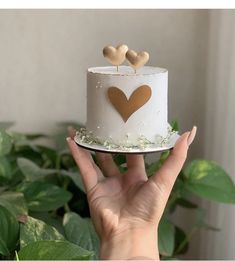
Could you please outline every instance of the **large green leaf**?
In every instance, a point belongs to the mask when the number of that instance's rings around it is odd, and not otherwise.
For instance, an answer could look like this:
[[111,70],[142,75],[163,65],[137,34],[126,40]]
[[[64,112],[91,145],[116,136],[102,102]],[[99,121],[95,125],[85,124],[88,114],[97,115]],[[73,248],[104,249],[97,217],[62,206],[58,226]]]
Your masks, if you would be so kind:
[[0,130],[0,156],[2,156],[8,154],[10,152],[12,145],[12,139],[4,130]]
[[9,180],[13,177],[14,173],[12,169],[12,167],[9,160],[5,157],[3,156],[2,158],[0,155],[0,181],[2,180],[4,181]]
[[54,210],[62,206],[70,200],[72,196],[72,194],[64,189],[52,184],[35,181],[35,182],[27,184],[27,186],[26,186],[22,189],[26,199],[27,203],[29,209],[35,211],[45,211]]
[[174,250],[175,242],[175,228],[173,224],[164,217],[163,217],[160,222],[159,224],[158,231],[158,245],[160,254],[164,256],[172,256]]
[[20,247],[22,248],[29,244],[33,242],[47,240],[64,240],[64,237],[52,226],[48,225],[42,221],[29,216],[27,217],[27,221],[25,224],[21,224],[20,227]]
[[48,225],[52,226],[52,227],[56,228],[56,229],[61,235],[65,236],[64,233],[64,228],[62,223],[63,219],[63,218],[57,215],[55,216],[53,212],[38,212],[30,211],[30,216],[38,220],[40,220],[47,224]]
[[26,178],[27,181],[33,181],[46,176],[47,175],[56,173],[56,170],[54,169],[43,169],[41,168],[32,161],[29,160],[25,158],[18,158],[17,161],[17,163],[20,169]]
[[65,214],[63,222],[65,231],[66,238],[71,242],[76,244],[88,250],[94,251],[95,252],[95,256],[94,258],[98,259],[99,244],[99,240],[97,234],[91,221],[90,218],[83,218],[78,215],[78,214],[71,212]]
[[75,244],[65,241],[60,241],[56,240],[58,241],[38,241],[30,244],[25,247],[19,251],[18,256],[19,256],[19,260],[90,260],[93,254],[93,253],[84,249],[80,247]]
[[235,204],[235,188],[234,184],[232,180],[226,172],[218,165],[214,162],[205,160],[195,160],[189,164],[186,168],[183,173],[186,178],[185,184],[185,188],[191,192],[197,195],[207,199],[219,202],[227,203],[231,203]]
[[16,244],[18,239],[19,231],[19,224],[16,219],[5,207],[1,206],[0,207],[0,254],[4,255],[5,256],[9,255],[10,251],[16,248]]
[[9,191],[1,194],[0,195],[0,205],[4,206],[6,208],[17,218],[21,216],[22,215],[27,215],[28,213],[27,205],[26,204],[23,193],[17,192],[13,192]]
[[38,145],[40,146],[37,146],[38,149],[41,156],[43,160],[44,161],[43,166],[47,167],[54,168],[56,167],[56,162],[58,158],[58,154],[57,154],[56,150],[53,149],[49,147]]

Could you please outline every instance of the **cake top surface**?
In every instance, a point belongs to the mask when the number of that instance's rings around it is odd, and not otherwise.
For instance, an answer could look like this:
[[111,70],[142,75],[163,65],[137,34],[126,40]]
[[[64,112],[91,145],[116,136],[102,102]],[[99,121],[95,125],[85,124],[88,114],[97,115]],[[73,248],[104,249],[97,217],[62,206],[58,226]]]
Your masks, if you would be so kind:
[[115,66],[106,66],[104,67],[92,67],[88,69],[88,72],[98,74],[117,75],[129,76],[142,75],[151,75],[156,74],[163,73],[167,72],[167,69],[158,67],[146,66],[144,66],[140,68],[135,72],[130,66],[119,66],[117,72],[117,67]]

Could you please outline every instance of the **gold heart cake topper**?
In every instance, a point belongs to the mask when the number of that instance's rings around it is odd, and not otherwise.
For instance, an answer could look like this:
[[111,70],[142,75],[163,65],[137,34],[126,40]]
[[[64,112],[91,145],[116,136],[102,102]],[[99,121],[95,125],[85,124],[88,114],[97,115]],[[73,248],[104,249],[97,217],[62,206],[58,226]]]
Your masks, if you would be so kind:
[[138,53],[133,50],[128,50],[126,53],[126,57],[130,64],[135,70],[141,67],[147,63],[149,59],[149,54],[147,52],[143,51],[142,51]]
[[109,87],[108,92],[108,97],[110,101],[114,107],[121,116],[125,123],[129,118],[130,116],[145,104],[147,103],[147,102],[150,98],[152,93],[151,88],[147,85],[143,85],[139,87],[133,92],[128,100],[126,96],[123,92],[123,91],[116,87]]
[[118,45],[116,48],[112,46],[108,46],[104,47],[103,52],[104,57],[107,58],[110,63],[114,65],[118,66],[124,62],[126,53],[128,50],[128,46],[123,44],[122,45]]

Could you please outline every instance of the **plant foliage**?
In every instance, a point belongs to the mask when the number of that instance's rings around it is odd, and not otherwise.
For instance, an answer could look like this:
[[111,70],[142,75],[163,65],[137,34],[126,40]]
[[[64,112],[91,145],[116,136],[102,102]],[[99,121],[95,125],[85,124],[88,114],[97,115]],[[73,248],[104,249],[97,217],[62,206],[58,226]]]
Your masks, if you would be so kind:
[[[90,217],[89,209],[84,188],[80,174],[69,152],[65,142],[67,125],[79,126],[74,123],[61,124],[62,131],[52,136],[41,134],[30,135],[12,132],[6,129],[10,126],[4,123],[0,131],[0,259],[14,259],[17,252],[17,258],[22,259],[40,260],[44,259],[51,260],[98,259],[98,255],[100,242]],[[173,259],[186,252],[188,248],[192,234],[200,228],[216,230],[205,222],[205,211],[192,201],[192,195],[213,201],[231,204],[235,204],[235,187],[231,179],[224,169],[214,162],[202,159],[189,162],[181,172],[174,186],[158,229],[160,255],[162,259]],[[171,215],[179,206],[195,212],[196,222],[192,226],[192,231],[188,234],[170,220]],[[162,153],[159,159],[151,164],[146,164],[146,169],[148,176],[153,175],[161,166],[169,155],[169,151]],[[121,155],[114,155],[114,160],[121,171],[125,171],[125,157]],[[41,145],[41,138],[53,146]],[[179,125],[175,121],[172,125],[177,130]]]

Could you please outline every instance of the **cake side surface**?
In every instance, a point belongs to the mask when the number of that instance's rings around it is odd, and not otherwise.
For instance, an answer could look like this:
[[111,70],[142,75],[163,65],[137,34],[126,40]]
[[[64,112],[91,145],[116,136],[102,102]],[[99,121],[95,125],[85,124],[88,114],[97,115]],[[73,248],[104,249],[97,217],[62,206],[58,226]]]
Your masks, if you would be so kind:
[[[87,76],[87,116],[86,129],[97,139],[101,142],[107,141],[125,146],[138,144],[140,139],[145,139],[150,142],[155,143],[158,136],[166,137],[168,133],[167,104],[168,71],[163,68],[144,66],[134,73],[129,66],[120,66],[118,73],[115,66],[107,67],[95,67],[88,69]],[[139,92],[139,99],[141,100],[145,94],[144,92],[140,93],[140,89],[144,89],[143,85],[146,89],[151,90],[151,94],[147,101],[136,109],[125,122],[118,109],[112,103],[108,94],[110,88],[117,87],[122,93],[122,97],[126,96],[126,101],[122,106],[136,106],[134,98],[132,94]],[[121,108],[125,111],[129,108]]]

